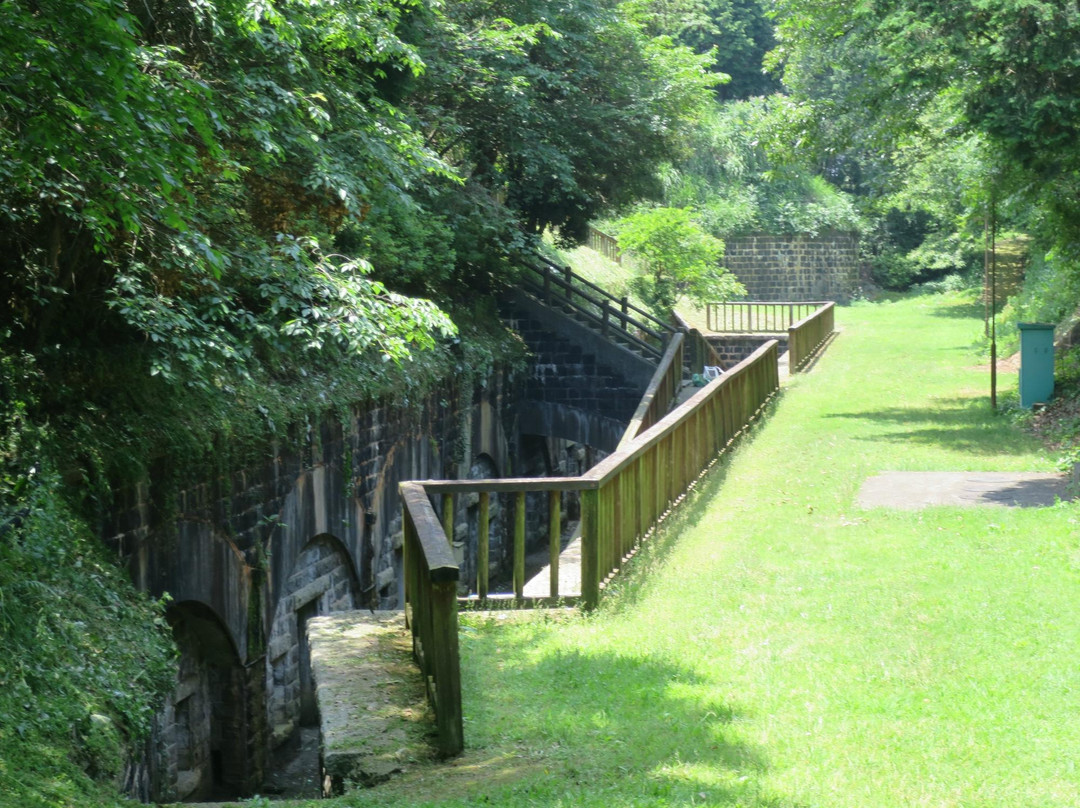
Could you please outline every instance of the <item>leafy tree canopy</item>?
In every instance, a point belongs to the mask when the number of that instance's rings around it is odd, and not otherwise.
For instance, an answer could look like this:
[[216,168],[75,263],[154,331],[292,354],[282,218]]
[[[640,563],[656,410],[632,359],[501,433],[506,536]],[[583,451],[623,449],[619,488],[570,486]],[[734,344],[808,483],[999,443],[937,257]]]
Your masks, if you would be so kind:
[[690,209],[656,207],[643,209],[620,221],[618,228],[620,246],[638,268],[638,273],[631,283],[632,290],[662,317],[669,317],[676,304],[684,297],[700,302],[734,299],[746,293],[735,277],[720,266],[724,251],[724,243],[706,232],[695,222]]

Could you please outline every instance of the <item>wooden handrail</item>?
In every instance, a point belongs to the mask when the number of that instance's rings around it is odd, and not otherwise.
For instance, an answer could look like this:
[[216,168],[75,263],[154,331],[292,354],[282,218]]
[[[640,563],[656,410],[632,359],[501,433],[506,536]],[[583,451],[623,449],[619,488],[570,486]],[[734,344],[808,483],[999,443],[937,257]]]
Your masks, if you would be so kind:
[[706,317],[707,329],[714,333],[782,333],[796,323],[829,303],[827,302],[775,302],[753,301],[726,301],[706,304]]
[[[655,358],[660,358],[666,335],[647,328],[620,311],[616,311],[606,305],[604,300],[598,301],[580,292],[575,293],[601,310],[602,314],[598,316],[588,308],[573,300],[573,295],[560,296],[561,303],[573,307],[578,316],[594,326],[599,333],[607,337],[629,342]],[[546,287],[524,278],[523,285],[541,300],[551,301],[544,297]],[[652,344],[641,338],[628,329],[633,326],[642,332],[655,339],[657,344]],[[612,314],[621,324],[616,332],[609,325]],[[558,278],[555,285],[571,290],[572,286]]]
[[[618,310],[629,321],[644,332],[659,337],[674,334],[677,330],[672,325],[661,320],[649,312],[631,303],[624,298],[616,297],[602,287],[575,273],[568,267],[560,267],[544,257],[538,255],[534,258],[539,262],[540,266],[526,262],[524,266],[543,277],[548,276],[565,289],[585,298],[595,305],[600,306],[606,300],[614,310]],[[583,287],[593,294],[588,296],[577,287]],[[629,312],[634,312],[635,317],[630,317]]]
[[835,330],[835,303],[824,304],[821,308],[789,327],[788,332],[789,368],[791,372],[796,372],[805,366],[821,346]]
[[[444,495],[511,493],[515,495],[514,525],[515,567],[520,563],[516,555],[523,555],[524,522],[519,515],[524,493],[578,491],[584,499],[615,484],[628,468],[648,457],[654,468],[648,479],[632,485],[633,492],[627,491],[627,509],[641,509],[632,530],[619,528],[619,548],[635,547],[714,457],[742,431],[779,387],[776,340],[770,340],[746,359],[697,392],[691,399],[674,409],[580,477],[525,478],[480,480],[426,480],[409,484],[421,486],[427,495]],[[595,606],[601,584],[619,565],[605,554],[598,566],[582,570],[582,599],[587,607]],[[583,547],[605,542],[603,531],[609,528],[596,525],[592,535],[583,526]],[[445,529],[436,520],[428,525],[446,541]],[[680,457],[665,454],[662,462],[653,454],[675,452],[673,445],[678,443]],[[558,542],[557,532],[549,529],[549,541]],[[695,430],[693,440],[679,430]],[[478,569],[478,577],[486,576],[486,569]],[[597,519],[620,518],[610,514]],[[642,505],[645,500],[654,501],[651,506]]]
[[[457,623],[459,570],[449,547],[448,532],[453,527],[453,495],[476,492],[480,498],[478,594],[487,598],[488,497],[495,492],[514,493],[514,593],[520,601],[524,582],[525,506],[527,492],[548,492],[548,537],[551,563],[550,597],[558,598],[558,558],[560,535],[560,491],[578,491],[581,497],[582,527],[581,603],[586,609],[597,606],[603,586],[738,435],[758,414],[779,387],[776,340],[770,340],[753,354],[635,436],[581,477],[504,479],[459,481],[433,480],[402,483],[406,617],[412,634],[414,655],[424,677],[436,718],[440,754],[457,755],[464,746]],[[682,338],[679,334],[666,354],[668,368],[681,368]],[[431,496],[443,497],[443,521],[436,515]],[[657,381],[654,401],[666,382]]]
[[403,560],[406,601],[406,620],[412,636],[413,653],[426,685],[428,699],[434,710],[437,729],[437,749],[444,756],[458,755],[463,749],[464,743],[459,661],[457,587],[459,572],[441,525],[421,484],[407,482],[399,485],[403,507]]
[[627,444],[669,412],[679,391],[682,379],[685,335],[677,332],[671,340],[649,384],[616,449],[622,450]]

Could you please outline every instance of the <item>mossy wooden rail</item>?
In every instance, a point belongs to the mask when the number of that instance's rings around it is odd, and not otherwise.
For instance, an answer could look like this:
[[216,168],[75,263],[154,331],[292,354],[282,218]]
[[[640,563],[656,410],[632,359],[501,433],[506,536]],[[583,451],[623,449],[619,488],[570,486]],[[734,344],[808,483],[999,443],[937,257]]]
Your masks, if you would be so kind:
[[[549,557],[552,562],[550,599],[559,599],[558,567],[562,493],[572,491],[580,494],[582,559],[579,604],[594,609],[605,586],[718,457],[758,415],[779,387],[777,342],[771,339],[746,359],[634,437],[581,477],[472,480],[432,480],[403,483],[406,601],[415,650],[436,713],[440,752],[452,755],[462,747],[457,625],[458,568],[451,553],[448,536],[452,536],[456,496],[478,496],[477,596],[480,607],[489,601],[488,563],[489,505],[492,493],[513,496],[513,598],[524,606],[526,495],[531,493],[547,495]],[[681,370],[681,339],[668,353],[669,365]],[[431,499],[441,500],[441,519],[437,516]]]
[[444,757],[459,754],[463,748],[463,722],[462,717],[457,612],[457,591],[459,569],[426,493],[420,484],[404,483],[400,486],[404,512],[403,529],[403,560],[406,594],[406,619],[412,636],[414,657],[423,676],[429,700],[434,709],[437,728],[437,749]]
[[788,327],[788,356],[790,372],[796,372],[804,367],[835,330],[835,304],[830,302],[821,305],[818,309]]

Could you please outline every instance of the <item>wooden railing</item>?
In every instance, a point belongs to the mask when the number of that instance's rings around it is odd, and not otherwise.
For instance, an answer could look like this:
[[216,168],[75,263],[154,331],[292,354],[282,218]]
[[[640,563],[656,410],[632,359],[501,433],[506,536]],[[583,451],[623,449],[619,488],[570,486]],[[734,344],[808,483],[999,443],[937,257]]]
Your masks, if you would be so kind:
[[686,347],[684,353],[684,361],[689,374],[702,374],[705,366],[722,367],[724,362],[713,346],[698,329],[694,328],[676,311],[673,315],[673,319],[678,326],[686,335]]
[[621,252],[616,238],[590,225],[588,228],[586,240],[586,246],[600,253],[613,262],[621,264]]
[[523,265],[522,287],[548,305],[561,305],[572,310],[578,318],[599,332],[602,336],[625,342],[654,358],[660,358],[668,342],[677,329],[657,318],[647,311],[630,303],[627,297],[616,297],[600,286],[576,274],[568,267],[560,267],[539,256],[534,261]]
[[738,365],[709,384],[632,441],[623,450],[613,453],[580,479],[590,485],[582,490],[582,605],[586,608],[597,606],[603,586],[690,489],[719,456],[755,419],[779,387],[777,342],[771,340]]
[[618,446],[617,450],[623,449],[642,432],[649,428],[670,412],[682,385],[686,335],[678,332],[671,340]]
[[459,754],[464,745],[459,658],[457,592],[459,570],[441,527],[422,485],[407,482],[400,486],[403,509],[403,559],[406,599],[406,619],[412,636],[413,654],[423,676],[429,701],[433,705],[437,729],[437,749],[444,757]]
[[803,368],[833,332],[835,327],[835,304],[830,302],[791,326],[788,330],[789,371],[795,372]]
[[752,302],[730,302],[710,303],[706,305],[706,321],[708,330],[715,333],[750,333],[767,334],[782,333],[826,304],[825,302]]
[[[752,422],[779,387],[777,342],[773,340],[633,438],[581,477],[403,482],[406,599],[416,658],[423,672],[439,730],[439,751],[452,755],[462,749],[461,713],[457,631],[458,573],[447,537],[453,535],[456,496],[478,497],[477,598],[482,606],[491,597],[488,584],[489,507],[491,494],[513,495],[513,597],[524,606],[526,495],[547,494],[549,559],[551,563],[550,599],[559,599],[559,553],[561,549],[561,497],[564,492],[577,492],[581,499],[582,560],[579,603],[586,608],[596,607],[606,583],[737,436]],[[673,340],[668,366],[679,367],[680,340]],[[431,503],[431,497],[441,499],[441,521]]]

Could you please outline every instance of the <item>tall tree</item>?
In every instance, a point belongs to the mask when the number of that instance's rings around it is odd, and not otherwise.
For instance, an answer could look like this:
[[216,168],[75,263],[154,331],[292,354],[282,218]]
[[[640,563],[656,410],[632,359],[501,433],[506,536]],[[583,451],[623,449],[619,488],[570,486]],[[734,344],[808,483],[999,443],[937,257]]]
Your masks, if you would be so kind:
[[702,109],[715,78],[707,71],[709,60],[667,39],[647,37],[614,0],[580,0],[555,6],[539,0],[500,2],[456,0],[445,4],[443,13],[431,16],[421,50],[432,68],[424,76],[414,103],[425,120],[432,144],[468,178],[506,202],[533,234],[554,226],[568,239],[580,238],[587,222],[606,207],[617,206],[657,191],[655,167],[672,150],[678,148],[680,131]]

